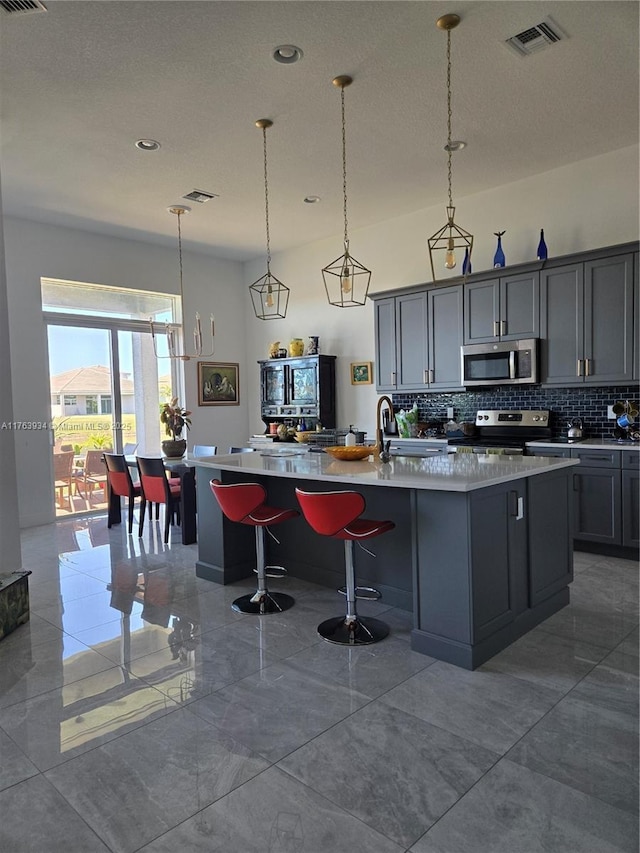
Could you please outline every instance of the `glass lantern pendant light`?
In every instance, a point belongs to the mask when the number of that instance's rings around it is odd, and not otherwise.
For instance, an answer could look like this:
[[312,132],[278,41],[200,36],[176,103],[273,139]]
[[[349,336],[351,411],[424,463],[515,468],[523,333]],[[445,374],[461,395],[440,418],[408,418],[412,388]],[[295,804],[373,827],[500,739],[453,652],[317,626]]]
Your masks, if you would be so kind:
[[271,273],[270,266],[271,261],[270,246],[268,181],[266,132],[273,124],[272,120],[266,118],[255,121],[255,126],[262,130],[263,139],[265,206],[267,265],[267,272],[252,284],[249,289],[255,314],[258,319],[267,320],[272,319],[285,318],[287,309],[290,290]]
[[343,195],[344,227],[344,254],[333,261],[322,270],[322,274],[329,303],[338,307],[344,308],[362,306],[366,303],[367,295],[371,276],[371,272],[354,258],[349,251],[347,203],[346,156],[346,133],[344,89],[354,81],[347,75],[342,75],[333,79],[333,85],[341,90],[342,130]]
[[428,240],[428,245],[433,281],[437,278],[435,268],[434,257],[437,252],[444,252],[444,268],[449,269],[454,269],[457,263],[456,250],[464,250],[467,269],[463,269],[463,275],[470,271],[473,242],[473,236],[455,223],[455,209],[452,198],[452,165],[451,156],[456,144],[452,142],[451,125],[452,121],[451,94],[451,31],[460,23],[460,17],[455,14],[448,14],[438,18],[436,25],[447,32],[447,143],[445,147],[448,158],[448,192],[447,223]]
[[[185,348],[183,352],[178,351],[177,327],[173,324],[167,323],[162,324],[167,341],[168,355],[162,355],[158,352],[156,338],[156,325],[152,318],[149,319],[154,350],[156,358],[168,358],[186,361],[197,358],[208,358],[214,354],[214,338],[215,334],[214,321],[214,315],[210,314],[210,324],[211,344],[209,352],[203,353],[203,340],[200,314],[196,311],[195,318],[195,323],[193,335],[194,339],[194,353],[187,353]],[[180,216],[190,212],[191,208],[181,205],[167,208],[168,212],[177,216],[177,223],[179,258],[179,277],[181,304],[181,310],[184,311],[183,274],[182,245]]]

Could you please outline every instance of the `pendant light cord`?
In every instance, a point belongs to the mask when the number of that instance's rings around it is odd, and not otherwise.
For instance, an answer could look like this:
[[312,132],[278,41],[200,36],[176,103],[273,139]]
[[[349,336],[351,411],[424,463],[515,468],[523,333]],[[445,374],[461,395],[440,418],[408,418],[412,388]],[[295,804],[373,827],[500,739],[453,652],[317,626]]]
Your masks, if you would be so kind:
[[452,152],[451,148],[452,136],[451,123],[452,125],[451,86],[451,29],[447,30],[447,124],[447,129],[448,135],[447,140],[448,162],[448,190],[449,208],[453,207],[452,196]]
[[342,149],[343,171],[343,201],[344,223],[344,240],[345,250],[348,255],[348,246],[349,242],[348,237],[347,200],[347,188],[346,165],[346,133],[345,110],[345,102],[344,85],[341,88],[341,103],[342,125]]
[[263,137],[264,172],[265,202],[265,211],[266,233],[267,263],[267,271],[270,275],[270,260],[271,262],[270,245],[269,216],[268,180],[267,161],[267,150],[266,127],[262,127]]
[[179,259],[179,273],[180,293],[182,302],[181,303],[181,312],[184,312],[183,277],[183,265],[182,252],[181,229],[180,219],[183,211],[177,211],[178,231]]

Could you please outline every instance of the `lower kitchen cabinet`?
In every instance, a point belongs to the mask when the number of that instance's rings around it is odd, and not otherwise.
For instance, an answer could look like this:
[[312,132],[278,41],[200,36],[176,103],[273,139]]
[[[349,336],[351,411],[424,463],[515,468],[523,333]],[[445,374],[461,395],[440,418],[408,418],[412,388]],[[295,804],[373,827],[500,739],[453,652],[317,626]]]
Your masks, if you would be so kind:
[[574,538],[587,541],[622,545],[622,522],[621,505],[622,501],[621,484],[621,471],[617,469],[597,468],[581,467],[573,473],[574,491]]
[[624,547],[640,548],[640,453],[625,453],[623,457],[622,484],[622,543]]
[[631,450],[603,449],[580,447],[527,447],[527,455],[580,458],[581,465],[572,472],[574,496],[574,538],[579,541],[590,542],[636,549],[640,547],[640,453]]

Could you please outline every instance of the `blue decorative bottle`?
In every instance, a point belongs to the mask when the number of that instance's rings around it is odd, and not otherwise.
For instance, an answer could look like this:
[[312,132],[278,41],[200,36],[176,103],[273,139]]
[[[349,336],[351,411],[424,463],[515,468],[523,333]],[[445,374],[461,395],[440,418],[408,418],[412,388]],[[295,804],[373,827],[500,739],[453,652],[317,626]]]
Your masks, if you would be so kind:
[[502,247],[501,238],[507,231],[503,231],[501,232],[493,232],[498,239],[496,251],[494,256],[493,263],[494,268],[502,268],[506,266],[506,261],[504,253]]
[[468,248],[469,247],[465,248],[465,253],[462,268],[462,274],[466,276],[467,275],[471,274],[472,270],[471,262]]
[[544,239],[544,231],[545,230],[541,229],[540,234],[540,240],[537,249],[537,259],[542,260],[547,259],[548,255],[548,249],[546,243]]

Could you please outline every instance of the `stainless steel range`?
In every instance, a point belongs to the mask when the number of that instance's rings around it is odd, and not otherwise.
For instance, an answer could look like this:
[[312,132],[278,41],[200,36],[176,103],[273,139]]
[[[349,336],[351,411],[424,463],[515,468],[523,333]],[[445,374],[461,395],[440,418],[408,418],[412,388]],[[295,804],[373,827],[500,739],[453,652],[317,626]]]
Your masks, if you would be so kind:
[[447,442],[459,452],[523,454],[526,442],[550,438],[549,410],[479,410],[476,415],[475,426],[476,434],[459,438],[450,438]]

